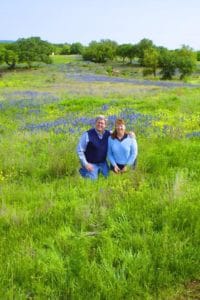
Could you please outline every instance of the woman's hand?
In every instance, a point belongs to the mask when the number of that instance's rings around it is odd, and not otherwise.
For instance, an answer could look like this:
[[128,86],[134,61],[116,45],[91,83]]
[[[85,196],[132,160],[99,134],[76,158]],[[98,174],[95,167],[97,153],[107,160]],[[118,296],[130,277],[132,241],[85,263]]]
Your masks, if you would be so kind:
[[121,170],[122,174],[123,173],[127,171],[127,167],[125,165]]
[[120,171],[119,167],[116,165],[114,167],[114,171],[115,173],[119,173]]

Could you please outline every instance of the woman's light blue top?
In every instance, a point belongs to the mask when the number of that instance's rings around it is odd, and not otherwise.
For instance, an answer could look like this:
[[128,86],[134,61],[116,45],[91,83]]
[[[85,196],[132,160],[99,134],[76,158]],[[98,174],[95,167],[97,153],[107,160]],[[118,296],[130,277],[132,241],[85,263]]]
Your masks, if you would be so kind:
[[108,159],[113,166],[117,164],[126,165],[132,165],[134,162],[137,156],[138,152],[138,148],[137,144],[136,139],[127,135],[126,137],[121,140],[121,141],[116,138],[114,139],[111,137],[109,137],[108,142]]

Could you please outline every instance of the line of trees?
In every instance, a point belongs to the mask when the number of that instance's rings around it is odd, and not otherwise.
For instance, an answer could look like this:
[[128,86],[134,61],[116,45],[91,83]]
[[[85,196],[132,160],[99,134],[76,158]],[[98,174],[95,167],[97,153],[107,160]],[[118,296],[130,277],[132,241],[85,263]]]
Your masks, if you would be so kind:
[[142,39],[138,44],[122,44],[118,45],[117,42],[110,40],[91,41],[87,47],[78,42],[71,44],[52,44],[46,41],[41,40],[40,37],[20,38],[16,42],[10,43],[0,44],[0,63],[6,63],[10,69],[14,69],[17,63],[26,63],[29,68],[35,62],[51,63],[50,55],[53,53],[62,55],[73,54],[81,54],[84,60],[91,61],[98,63],[103,63],[114,60],[117,58],[121,59],[123,64],[128,61],[129,64],[133,65],[133,63],[143,67],[143,75],[152,74],[156,77],[158,70],[163,79],[172,79],[173,76],[178,73],[181,79],[193,73],[196,67],[197,60],[200,60],[200,51],[193,51],[193,49],[187,46],[183,46],[180,49],[172,50],[154,45],[152,41],[148,39]]
[[186,46],[182,46],[182,48],[174,50],[169,50],[163,47],[158,47],[154,45],[152,41],[148,39],[142,39],[139,43],[135,44],[125,44],[117,45],[116,41],[106,40],[101,40],[100,42],[92,41],[89,46],[85,48],[82,54],[84,60],[88,60],[100,63],[105,63],[106,61],[115,59],[117,57],[121,58],[124,64],[127,59],[131,65],[135,59],[139,66],[143,67],[143,75],[152,74],[156,76],[158,69],[163,79],[171,79],[177,72],[180,76],[180,79],[182,79],[189,75],[193,73],[196,67],[197,59],[200,58],[200,52],[194,52],[190,47]]
[[36,62],[42,62],[48,64],[50,64],[52,61],[51,57],[52,53],[63,55],[72,54],[81,54],[84,48],[82,44],[78,42],[70,45],[68,44],[53,44],[46,41],[41,40],[40,37],[32,37],[19,39],[16,42],[0,43],[0,64],[5,63],[7,64],[9,69],[14,69],[17,63],[26,63],[29,68]]

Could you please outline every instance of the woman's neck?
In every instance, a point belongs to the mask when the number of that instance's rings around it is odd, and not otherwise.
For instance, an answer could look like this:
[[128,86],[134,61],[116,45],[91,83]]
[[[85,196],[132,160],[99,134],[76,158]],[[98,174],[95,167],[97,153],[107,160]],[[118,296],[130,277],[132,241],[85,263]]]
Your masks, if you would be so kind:
[[124,135],[124,133],[122,134],[117,134],[117,137],[118,139],[122,139]]

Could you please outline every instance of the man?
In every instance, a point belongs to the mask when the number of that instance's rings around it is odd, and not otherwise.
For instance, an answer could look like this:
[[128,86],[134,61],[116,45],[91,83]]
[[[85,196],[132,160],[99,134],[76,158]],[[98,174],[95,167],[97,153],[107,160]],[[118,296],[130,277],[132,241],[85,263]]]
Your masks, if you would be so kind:
[[108,177],[109,169],[106,159],[108,147],[108,137],[110,136],[110,132],[106,128],[106,119],[102,114],[96,118],[95,124],[95,128],[92,128],[85,132],[83,134],[80,139],[79,143],[77,147],[77,153],[79,157],[82,166],[79,171],[82,176],[94,180],[98,178],[98,174],[101,173],[104,177]]

